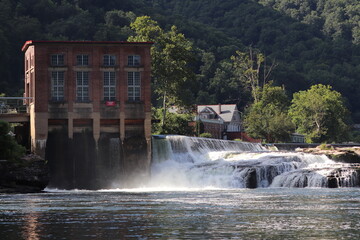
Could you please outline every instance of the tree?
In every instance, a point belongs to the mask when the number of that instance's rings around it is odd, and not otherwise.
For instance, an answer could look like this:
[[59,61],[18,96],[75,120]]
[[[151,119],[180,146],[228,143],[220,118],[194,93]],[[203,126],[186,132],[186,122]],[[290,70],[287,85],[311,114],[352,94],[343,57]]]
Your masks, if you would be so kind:
[[195,76],[191,69],[190,65],[193,60],[192,43],[186,39],[184,35],[178,32],[176,27],[172,26],[170,31],[166,32],[159,27],[158,23],[147,16],[137,17],[130,27],[135,31],[136,35],[129,37],[128,41],[151,41],[155,43],[151,49],[152,61],[152,73],[154,80],[154,92],[162,98],[163,102],[163,112],[162,125],[165,125],[165,119],[167,106],[170,104],[184,105],[192,103],[191,86]]
[[319,84],[317,85],[313,85],[308,91],[301,91],[294,94],[291,107],[290,106],[289,114],[297,128],[298,132],[306,135],[307,142],[339,142],[345,140],[348,132],[347,119],[349,113],[345,106],[341,95],[339,92],[332,90],[332,86]]
[[275,66],[275,61],[272,62],[271,66],[267,67],[265,63],[265,57],[262,53],[255,51],[250,47],[248,53],[246,52],[236,51],[237,56],[232,56],[231,59],[233,62],[233,67],[234,65],[236,75],[238,76],[240,80],[246,87],[250,87],[252,96],[255,103],[258,102],[259,98],[258,93],[259,93],[258,89],[265,84],[269,77],[272,70]]
[[294,125],[292,123],[290,118],[287,113],[289,101],[283,88],[276,86],[272,86],[272,82],[264,85],[263,89],[257,93],[259,97],[259,101],[252,104],[245,115],[244,124],[246,131],[251,137],[256,138],[266,139],[266,142],[284,142],[289,140],[290,136],[294,129]]
[[[195,134],[193,126],[189,126],[189,122],[193,121],[193,117],[191,114],[183,113],[184,114],[172,113],[168,112],[167,114],[167,118],[165,120],[165,125],[164,123],[163,127],[161,123],[156,123],[156,122],[152,124],[152,130],[153,134],[175,134],[186,135],[191,136]],[[157,109],[153,108],[152,115],[153,113],[153,119],[160,119],[162,115],[162,113],[161,109]]]

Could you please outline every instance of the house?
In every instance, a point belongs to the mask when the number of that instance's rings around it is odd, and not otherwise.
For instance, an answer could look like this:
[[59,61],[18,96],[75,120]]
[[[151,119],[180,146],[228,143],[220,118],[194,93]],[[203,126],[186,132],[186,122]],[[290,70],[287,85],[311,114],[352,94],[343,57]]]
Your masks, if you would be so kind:
[[23,45],[25,74],[25,103],[30,114],[30,130],[32,150],[43,157],[47,138],[50,132],[56,129],[62,128],[66,129],[68,138],[72,139],[75,134],[88,130],[92,135],[96,144],[103,134],[111,134],[118,137],[122,141],[133,136],[142,135],[148,143],[148,149],[150,149],[151,133],[151,92],[150,81],[151,65],[150,48],[153,44],[149,42],[120,42],[92,41],[34,41],[30,40]]
[[197,115],[196,120],[201,122],[203,127],[203,131],[211,134],[213,138],[221,139],[225,139],[232,140],[237,138],[241,138],[241,124],[240,115],[238,110],[236,104],[219,104],[215,105],[197,105]]

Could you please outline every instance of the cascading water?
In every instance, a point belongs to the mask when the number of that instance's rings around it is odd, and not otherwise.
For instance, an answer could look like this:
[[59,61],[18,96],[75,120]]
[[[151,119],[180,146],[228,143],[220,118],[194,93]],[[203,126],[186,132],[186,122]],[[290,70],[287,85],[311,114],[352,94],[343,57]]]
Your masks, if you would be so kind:
[[350,164],[338,163],[331,160],[324,155],[316,155],[292,152],[269,152],[261,144],[181,136],[153,136],[153,156],[152,161],[150,187],[204,188],[208,187],[223,188],[291,187],[348,187],[359,186],[358,170],[351,168]]

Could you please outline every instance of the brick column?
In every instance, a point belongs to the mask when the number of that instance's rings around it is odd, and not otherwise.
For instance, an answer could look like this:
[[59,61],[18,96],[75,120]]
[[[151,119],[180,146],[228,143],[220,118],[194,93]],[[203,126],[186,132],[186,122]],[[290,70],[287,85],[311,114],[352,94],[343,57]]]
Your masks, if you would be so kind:
[[73,117],[74,119],[73,115],[73,112],[68,112],[68,137],[69,139],[73,139]]
[[97,145],[98,143],[98,141],[100,137],[100,113],[98,112],[94,112],[92,113],[93,127],[93,136],[96,143]]
[[120,127],[119,125],[120,133],[120,138],[123,143],[125,136],[125,113],[124,111],[120,111]]
[[48,113],[44,112],[34,112],[34,107],[32,104],[30,107],[30,127],[31,147],[31,151],[35,153],[44,158],[45,157],[45,153],[46,143],[48,132]]

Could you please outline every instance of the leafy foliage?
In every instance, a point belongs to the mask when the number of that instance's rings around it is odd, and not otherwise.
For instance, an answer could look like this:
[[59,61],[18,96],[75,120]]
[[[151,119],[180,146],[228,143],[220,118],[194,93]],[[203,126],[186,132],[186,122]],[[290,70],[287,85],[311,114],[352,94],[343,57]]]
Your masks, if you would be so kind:
[[[251,102],[251,94],[238,82],[231,65],[230,57],[235,55],[236,51],[247,52],[246,46],[250,46],[264,55],[264,62],[271,63],[274,59],[278,65],[271,74],[275,85],[284,86],[289,93],[307,89],[314,84],[330,85],[344,97],[355,122],[360,122],[359,78],[360,74],[360,2],[356,0],[244,0],[240,1],[232,0],[195,0],[110,0],[106,1],[92,0],[2,0],[0,3],[0,38],[2,45],[0,52],[0,91],[10,96],[19,95],[23,86],[23,54],[19,51],[26,40],[126,40],[133,33],[129,25],[139,16],[147,15],[156,21],[164,33],[173,32],[173,37],[180,38],[179,32],[192,42],[192,47],[196,56],[191,64],[197,75],[197,80],[180,84],[182,101],[201,104],[234,103],[242,110]],[[172,26],[177,26],[176,32],[171,30]],[[174,53],[169,47],[167,54]]]
[[[161,122],[155,123],[152,124],[152,130],[153,134],[173,134],[186,135],[190,136],[194,135],[194,128],[190,126],[189,127],[189,122],[192,121],[192,117],[193,118],[191,114],[179,114],[167,112],[164,126],[162,126]],[[153,108],[153,114],[152,118],[155,119],[161,119],[163,112],[162,114],[162,109],[157,109]]]
[[259,96],[259,100],[251,105],[247,112],[244,120],[244,124],[246,131],[251,137],[256,138],[264,139],[268,142],[285,142],[290,139],[290,135],[293,131],[294,127],[289,116],[288,116],[287,112],[289,101],[285,92],[281,87],[272,86],[270,83],[264,85],[261,91],[258,92]]
[[307,142],[340,142],[345,139],[346,139],[348,130],[347,122],[348,112],[343,102],[341,94],[339,92],[335,91],[329,86],[319,84],[313,86],[308,90],[295,93],[289,113],[292,118],[292,120],[295,124],[298,132],[306,135]]
[[154,85],[155,93],[159,94],[163,99],[168,98],[168,102],[172,104],[177,104],[184,105],[193,103],[193,99],[184,93],[194,80],[194,75],[190,66],[193,59],[192,44],[182,33],[178,33],[176,26],[171,27],[170,31],[165,32],[159,27],[158,23],[147,16],[143,16],[138,18],[131,24],[131,28],[135,31],[136,35],[129,37],[128,41],[153,41],[155,45],[151,48],[152,62],[152,73],[155,80]]
[[[272,69],[275,65],[274,61],[272,66],[267,69],[266,65],[264,66],[265,57],[262,53],[256,52],[250,47],[248,53],[244,52],[236,51],[236,56],[232,56],[231,59],[233,62],[235,72],[238,77],[244,86],[251,88],[251,93],[255,103],[258,102],[259,98],[258,93],[261,86],[265,84],[270,74]],[[264,77],[260,77],[261,73],[263,73],[262,76]]]
[[207,133],[205,132],[206,133],[202,133],[198,136],[200,137],[205,138],[212,138],[212,137],[211,133]]
[[169,104],[176,104],[181,106],[193,104],[193,99],[188,88],[194,79],[194,75],[190,67],[193,58],[192,47],[192,43],[186,39],[184,35],[178,32],[176,27],[172,26],[170,31],[164,32],[158,25],[158,23],[147,16],[137,17],[130,27],[135,31],[136,36],[130,36],[128,40],[131,41],[152,41],[154,44],[151,49],[152,63],[152,73],[154,81],[153,84],[155,94],[158,94],[163,100],[163,115],[161,123],[164,128],[166,120],[166,109]]
[[6,160],[15,161],[17,160],[25,154],[25,147],[22,146],[17,143],[13,137],[9,135],[10,130],[10,126],[9,123],[4,121],[0,120],[0,159],[2,160]]

